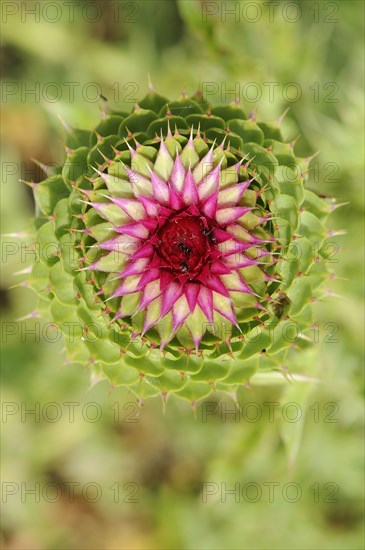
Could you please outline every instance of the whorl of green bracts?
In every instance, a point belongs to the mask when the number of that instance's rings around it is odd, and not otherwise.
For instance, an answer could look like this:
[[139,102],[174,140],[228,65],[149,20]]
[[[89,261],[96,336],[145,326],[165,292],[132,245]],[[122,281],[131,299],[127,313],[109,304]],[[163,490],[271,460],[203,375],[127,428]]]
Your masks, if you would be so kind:
[[[151,90],[132,112],[107,111],[94,131],[66,127],[66,159],[63,167],[48,172],[48,178],[34,186],[38,211],[36,241],[37,260],[34,264],[29,283],[39,296],[39,312],[58,325],[64,334],[68,362],[89,365],[94,379],[108,379],[113,386],[127,386],[139,400],[160,395],[165,401],[172,395],[186,399],[194,405],[214,391],[232,395],[256,373],[272,371],[290,372],[292,358],[310,345],[311,303],[322,296],[321,284],[329,277],[325,260],[326,241],[332,234],[323,226],[327,216],[335,206],[304,187],[310,159],[295,157],[294,142],[284,142],[279,123],[258,122],[237,104],[211,108],[200,94],[170,102]],[[148,177],[148,169],[155,169],[162,140],[173,162],[181,154],[191,170],[213,149],[213,167],[221,163],[222,187],[252,180],[239,205],[253,208],[241,221],[242,230],[266,243],[248,253],[260,263],[239,270],[253,293],[235,293],[237,325],[228,324],[226,318],[215,311],[214,323],[207,323],[198,348],[193,345],[191,334],[184,326],[160,349],[160,334],[157,327],[142,332],[143,320],[127,315],[117,317],[122,297],[110,298],[119,283],[115,273],[108,273],[108,252],[94,246],[115,236],[111,224],[120,225],[122,212],[108,197],[133,197],[125,168]],[[189,153],[186,146],[191,135],[194,144]],[[94,207],[101,202],[106,214]],[[101,269],[88,269],[93,264]]]

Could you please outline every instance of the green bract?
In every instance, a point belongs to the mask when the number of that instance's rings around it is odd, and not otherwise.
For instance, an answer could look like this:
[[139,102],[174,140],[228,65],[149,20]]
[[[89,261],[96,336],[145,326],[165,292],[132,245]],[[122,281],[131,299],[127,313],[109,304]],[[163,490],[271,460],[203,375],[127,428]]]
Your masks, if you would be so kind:
[[[37,257],[29,284],[39,295],[39,311],[62,329],[69,362],[88,365],[95,379],[107,379],[115,386],[127,386],[139,400],[159,395],[165,400],[173,394],[194,404],[214,391],[232,395],[257,372],[290,371],[292,359],[310,344],[311,304],[320,294],[320,286],[327,277],[325,240],[331,235],[323,225],[334,205],[304,187],[310,158],[296,158],[293,143],[285,142],[278,124],[258,122],[235,104],[211,108],[200,94],[170,102],[151,90],[130,114],[114,111],[104,113],[94,132],[66,127],[66,159],[64,165],[35,187],[35,196],[39,211],[35,224]],[[230,226],[222,226],[241,242],[252,241],[243,254],[253,264],[240,267],[241,249],[231,265],[238,267],[232,275],[218,275],[231,293],[212,289],[212,319],[206,317],[203,299],[190,314],[184,295],[176,307],[161,315],[164,289],[149,310],[139,309],[143,288],[130,276],[135,289],[128,294],[118,293],[122,273],[129,261],[124,253],[104,245],[119,238],[127,223],[132,227],[143,208],[138,202],[141,194],[158,203],[154,181],[160,181],[162,194],[171,184],[171,171],[179,162],[185,174],[193,174],[200,196],[209,171],[220,170],[215,193],[230,206],[235,187],[247,181],[234,207],[245,213]],[[190,277],[188,261],[178,263],[177,280],[186,274],[196,291],[201,282]],[[206,227],[201,247],[216,249],[217,241]],[[207,193],[197,207],[206,212],[213,194]],[[198,212],[188,218],[195,228],[201,216]],[[190,254],[190,248],[180,242],[181,254]],[[242,280],[247,292],[231,286]],[[174,194],[176,212],[184,210]],[[214,282],[208,272],[206,283],[211,289]],[[204,158],[211,158],[209,169],[204,169]],[[217,217],[234,215],[233,209]],[[185,186],[185,203],[191,200]],[[132,214],[125,208],[132,204]]]

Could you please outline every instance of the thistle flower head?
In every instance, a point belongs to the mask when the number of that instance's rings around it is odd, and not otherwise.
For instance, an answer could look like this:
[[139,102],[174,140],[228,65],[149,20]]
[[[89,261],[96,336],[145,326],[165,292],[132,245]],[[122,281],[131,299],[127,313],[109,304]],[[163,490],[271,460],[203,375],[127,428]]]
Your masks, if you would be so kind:
[[[306,330],[311,330],[311,303],[321,295],[321,284],[329,278],[325,261],[327,232],[323,223],[334,206],[304,187],[310,159],[295,156],[293,142],[284,141],[278,124],[261,123],[248,117],[237,103],[211,108],[200,94],[171,102],[151,90],[132,113],[107,112],[94,132],[66,127],[66,162],[33,189],[41,215],[35,221],[37,250],[48,250],[35,261],[28,284],[40,295],[40,311],[62,328],[69,361],[88,365],[93,371],[93,380],[107,378],[113,385],[125,385],[140,399],[160,394],[165,401],[170,394],[187,399],[193,404],[213,391],[222,391],[232,395],[258,371],[289,370],[292,353],[307,346]],[[54,254],[48,252],[50,243],[55,245]],[[289,327],[296,326],[293,337]]]
[[[143,159],[134,168],[133,161],[137,154],[142,158],[143,154],[130,148],[132,168],[125,166],[127,191],[114,194],[115,180],[107,196],[103,191],[98,194],[103,202],[91,202],[90,206],[103,218],[110,223],[109,229],[114,236],[97,244],[103,255],[87,269],[114,272],[118,283],[110,299],[118,299],[119,303],[115,318],[131,317],[134,328],[143,335],[156,328],[160,336],[162,349],[176,336],[182,335],[183,345],[191,335],[191,347],[197,351],[209,324],[225,322],[227,335],[231,333],[232,325],[239,328],[236,311],[240,307],[235,297],[244,294],[252,298],[254,307],[261,308],[260,303],[255,304],[255,293],[245,275],[245,268],[259,265],[272,243],[269,237],[261,238],[248,230],[254,218],[253,230],[267,223],[270,214],[257,204],[248,207],[246,191],[250,188],[256,200],[258,189],[253,179],[246,180],[241,174],[242,161],[237,162],[224,172],[214,144],[200,160],[192,135],[180,152],[170,153],[162,138],[154,164]],[[115,205],[119,211],[120,222],[115,221],[116,209],[110,210],[110,205]],[[108,188],[109,175],[99,173]],[[270,280],[263,270],[262,279]]]

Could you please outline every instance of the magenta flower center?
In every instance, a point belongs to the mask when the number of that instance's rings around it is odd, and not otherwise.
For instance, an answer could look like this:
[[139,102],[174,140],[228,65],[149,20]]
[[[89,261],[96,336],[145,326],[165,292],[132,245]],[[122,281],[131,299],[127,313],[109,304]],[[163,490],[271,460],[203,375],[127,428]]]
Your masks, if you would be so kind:
[[200,274],[202,268],[206,263],[210,254],[213,228],[210,229],[205,218],[190,215],[186,212],[181,212],[170,217],[158,232],[158,239],[156,249],[157,253],[163,261],[163,266],[176,274],[186,273],[191,279]]

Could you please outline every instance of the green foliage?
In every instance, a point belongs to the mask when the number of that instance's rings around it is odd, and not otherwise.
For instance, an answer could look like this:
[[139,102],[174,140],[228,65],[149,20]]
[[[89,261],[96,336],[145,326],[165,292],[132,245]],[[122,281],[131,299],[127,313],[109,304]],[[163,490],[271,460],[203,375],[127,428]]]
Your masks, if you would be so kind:
[[[82,14],[87,2],[73,2],[74,21],[70,23],[66,2],[60,2],[63,17],[56,24],[30,14],[44,3],[32,3],[22,23],[22,3],[4,3],[4,9],[20,10],[2,25],[2,65],[4,77],[3,158],[20,169],[9,177],[6,163],[2,189],[2,220],[5,246],[2,293],[3,328],[2,371],[2,400],[19,408],[19,412],[5,419],[2,428],[2,479],[34,489],[37,482],[67,496],[53,503],[18,493],[3,504],[3,548],[262,548],[347,550],[363,548],[363,455],[360,442],[363,437],[363,275],[360,268],[363,227],[363,20],[363,3],[357,1],[311,2],[297,0],[303,14],[295,24],[285,20],[282,13],[295,14],[295,3],[256,1],[263,16],[255,23],[228,15],[224,23],[219,14],[202,21],[201,0],[123,2],[101,3],[103,17],[91,23]],[[116,135],[134,102],[159,114],[167,99],[183,89],[191,92],[202,82],[219,86],[209,98],[213,116],[245,120],[257,110],[257,125],[268,140],[289,142],[301,134],[294,148],[298,155],[321,153],[311,163],[306,189],[280,164],[274,174],[281,193],[288,195],[323,224],[332,206],[331,195],[347,205],[332,213],[328,226],[347,230],[347,235],[332,234],[323,240],[321,252],[336,275],[329,287],[342,298],[329,299],[326,290],[314,306],[313,325],[306,335],[315,344],[307,351],[288,350],[291,370],[312,380],[297,384],[274,370],[271,356],[261,354],[236,362],[234,371],[227,360],[210,364],[218,379],[215,392],[197,404],[195,421],[187,401],[170,399],[162,416],[160,399],[148,399],[139,412],[129,388],[139,384],[141,350],[133,349],[134,368],[120,369],[120,363],[94,364],[94,383],[99,372],[118,387],[111,392],[107,381],[90,387],[89,350],[73,346],[83,336],[78,318],[85,314],[70,305],[69,278],[65,277],[65,295],[49,295],[50,271],[57,280],[59,267],[73,278],[72,290],[82,296],[84,310],[99,312],[92,287],[83,275],[72,277],[76,264],[64,252],[75,237],[66,230],[70,227],[69,188],[55,207],[55,226],[46,226],[44,238],[55,244],[62,239],[62,263],[49,247],[49,261],[36,261],[30,285],[42,294],[41,307],[47,316],[52,299],[52,319],[73,321],[78,328],[56,341],[43,335],[37,318],[13,322],[36,308],[34,293],[22,286],[6,291],[25,276],[17,275],[31,259],[31,239],[18,231],[26,227],[34,208],[28,189],[18,183],[19,177],[37,182],[44,178],[28,161],[32,156],[49,165],[63,164],[61,128],[56,115],[75,125],[96,129],[100,136]],[[322,236],[306,214],[299,222],[306,235],[292,242],[278,268],[284,294],[299,274],[310,271],[313,280],[323,276],[312,260]],[[244,102],[247,83],[255,83],[262,93],[260,102],[246,101],[244,114],[228,106],[234,95],[222,96],[222,89],[234,90],[237,82]],[[85,85],[96,82],[116,114],[99,123],[98,101],[85,99]],[[72,151],[97,145],[97,136],[89,131],[75,130],[65,138]],[[160,376],[161,387],[178,387],[180,375],[175,358],[164,358],[168,376]],[[206,371],[191,356],[185,373],[198,375],[203,397],[207,388]],[[299,423],[288,423],[283,416],[287,404],[296,400],[304,414]],[[166,97],[153,103],[145,92],[147,71]],[[88,482],[97,482],[102,490],[102,500],[92,503],[81,492]],[[281,495],[286,483],[296,483],[303,492],[298,502],[287,502]],[[87,422],[80,412],[92,402],[102,408],[101,421]],[[50,402],[62,407],[61,419],[54,423],[41,415]],[[298,83],[302,96],[293,101],[282,96],[286,83]],[[124,502],[126,482],[138,483],[137,503]],[[228,393],[233,385],[240,385],[237,396],[242,415],[229,397],[218,399],[218,389]],[[109,238],[101,218],[90,232],[96,241]],[[244,493],[245,484],[257,483],[264,492],[258,502],[249,502],[255,491]],[[218,493],[202,501],[205,482],[218,483]],[[230,491],[239,483],[240,499],[229,493],[222,503],[222,482]],[[286,315],[289,304],[279,296],[275,316]],[[225,130],[214,128],[205,132],[209,139],[223,139]],[[24,421],[20,410],[33,409],[40,404],[39,421],[30,413]],[[69,501],[64,483],[76,483],[74,502]],[[289,108],[281,128],[260,121],[276,120]],[[65,403],[76,403],[75,420],[70,422]],[[43,95],[49,83],[58,83],[59,99],[53,99],[53,88]],[[277,483],[274,502],[269,500],[267,483]],[[227,8],[245,10],[244,2],[226,2]],[[257,422],[247,418],[256,408],[264,412]],[[117,481],[121,490],[119,503],[111,489]],[[64,83],[76,82],[73,100]],[[24,95],[24,89],[34,90],[39,82],[40,95]],[[308,322],[309,308],[307,304],[298,315]],[[241,137],[236,133],[230,144],[238,150]],[[268,403],[277,403],[275,415],[270,419]],[[63,367],[66,345],[72,366]],[[274,101],[269,100],[269,82],[275,85]],[[137,4],[136,22],[124,21],[133,15],[133,4]],[[72,206],[79,215],[82,207],[74,197]],[[123,331],[112,336],[125,346]],[[149,365],[155,380],[159,364]],[[282,150],[282,160],[290,164],[291,158]],[[18,253],[8,255],[6,250],[19,246]],[[6,95],[10,83],[19,91]],[[81,187],[91,190],[91,182],[84,180]],[[335,502],[327,499],[335,486]],[[116,24],[115,5],[121,10]],[[56,13],[49,2],[49,17]],[[22,245],[29,246],[25,260]],[[76,178],[65,176],[66,185]]]

